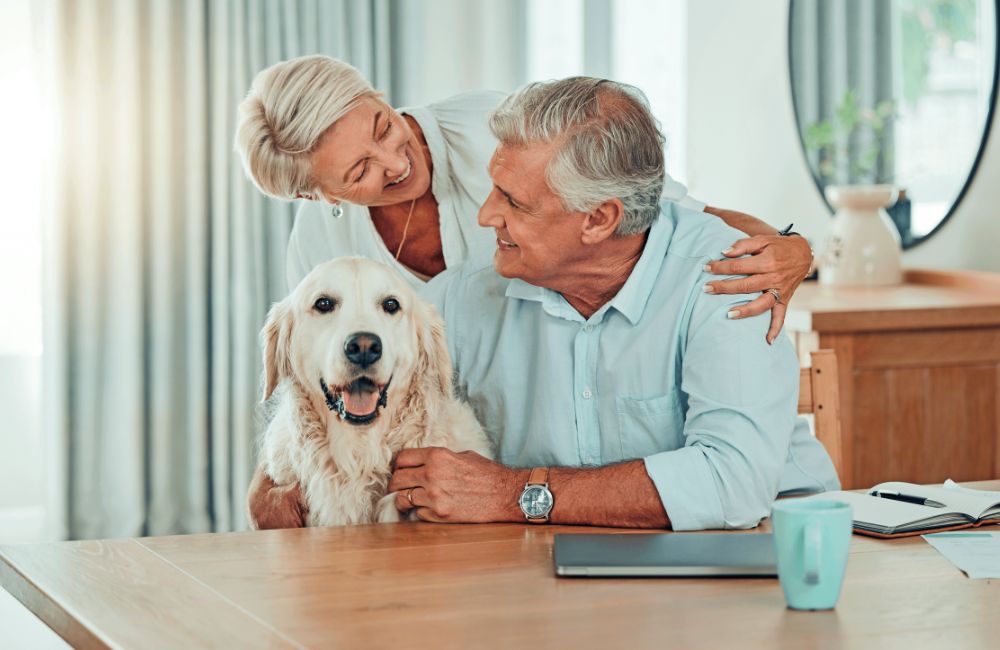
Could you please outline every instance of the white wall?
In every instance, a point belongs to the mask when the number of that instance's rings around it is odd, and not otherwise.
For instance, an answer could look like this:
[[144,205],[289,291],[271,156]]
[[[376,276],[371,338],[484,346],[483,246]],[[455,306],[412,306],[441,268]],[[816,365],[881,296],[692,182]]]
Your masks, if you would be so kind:
[[[797,229],[818,242],[829,222],[829,214],[810,177],[799,144],[792,107],[787,54],[788,0],[757,0],[748,3],[729,0],[693,0],[688,2],[688,176],[690,193],[711,204],[749,212],[780,228],[794,221]],[[955,214],[933,238],[903,255],[905,266],[1000,271],[1000,182],[1000,128],[996,124],[973,183]]]
[[406,78],[402,84],[402,96],[396,104],[415,106],[439,100],[464,92],[482,89],[512,91],[522,83],[520,77],[524,64],[524,36],[520,31],[524,20],[517,2],[497,2],[490,0],[425,0],[403,4],[404,33],[400,36],[407,50],[418,53],[401,61],[401,69]]
[[0,543],[35,541],[46,538],[46,504],[45,465],[43,461],[44,446],[39,397],[41,378],[41,358],[37,355],[22,355],[0,354]]

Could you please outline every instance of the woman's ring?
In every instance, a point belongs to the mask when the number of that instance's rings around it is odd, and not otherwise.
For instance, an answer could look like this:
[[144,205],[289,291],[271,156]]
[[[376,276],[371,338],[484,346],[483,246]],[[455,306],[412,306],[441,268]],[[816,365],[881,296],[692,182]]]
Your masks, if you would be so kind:
[[406,493],[406,497],[412,508],[413,507],[417,507],[412,498],[412,494],[415,487],[412,487],[408,489]]
[[780,292],[775,288],[769,288],[765,289],[763,293],[770,294],[775,298],[776,304],[781,304],[782,301]]

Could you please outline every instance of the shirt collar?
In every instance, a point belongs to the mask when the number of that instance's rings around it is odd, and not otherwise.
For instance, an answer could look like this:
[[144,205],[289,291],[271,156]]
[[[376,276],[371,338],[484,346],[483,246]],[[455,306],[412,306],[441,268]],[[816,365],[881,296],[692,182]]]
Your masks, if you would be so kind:
[[515,277],[508,284],[505,295],[509,298],[538,302],[542,304],[542,309],[550,315],[568,320],[583,322],[583,317],[565,299],[560,293],[550,289],[533,285]]
[[[648,232],[647,239],[640,257],[625,283],[616,296],[597,312],[595,316],[603,315],[609,308],[614,308],[627,318],[632,325],[636,325],[641,318],[659,273],[673,230],[673,221],[661,214],[654,221]],[[516,278],[508,283],[505,295],[509,298],[541,302],[544,310],[551,315],[582,321],[580,314],[573,309],[561,294],[553,290],[533,285]]]
[[654,221],[648,232],[647,239],[640,257],[623,286],[607,306],[615,309],[624,315],[632,325],[636,325],[642,317],[644,310],[663,265],[663,261],[673,232],[673,221],[661,213]]
[[543,292],[547,290],[538,286],[532,285],[518,278],[510,279],[505,293],[506,297],[541,302],[543,298]]

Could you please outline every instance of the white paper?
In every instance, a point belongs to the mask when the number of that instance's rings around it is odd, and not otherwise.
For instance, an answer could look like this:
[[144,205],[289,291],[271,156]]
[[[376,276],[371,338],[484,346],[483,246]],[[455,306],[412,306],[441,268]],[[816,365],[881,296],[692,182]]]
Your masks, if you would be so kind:
[[1000,491],[990,491],[968,488],[957,483],[949,478],[944,482],[943,487],[950,490],[978,497],[991,497],[999,502],[1000,502]]
[[922,537],[958,568],[974,579],[1000,579],[1000,533],[992,532],[959,532],[958,531],[924,535]]
[[840,501],[848,503],[853,507],[853,521],[875,524],[889,528],[893,528],[932,517],[942,514],[942,509],[899,501],[874,497],[864,493],[841,491],[820,493],[806,498],[811,500],[832,501]]
[[927,498],[945,505],[945,509],[939,509],[938,514],[953,512],[965,514],[974,520],[979,519],[1000,501],[1000,494],[993,492],[971,489],[960,486],[949,479],[942,485],[920,485],[902,482],[886,482],[873,487],[872,490],[887,490]]

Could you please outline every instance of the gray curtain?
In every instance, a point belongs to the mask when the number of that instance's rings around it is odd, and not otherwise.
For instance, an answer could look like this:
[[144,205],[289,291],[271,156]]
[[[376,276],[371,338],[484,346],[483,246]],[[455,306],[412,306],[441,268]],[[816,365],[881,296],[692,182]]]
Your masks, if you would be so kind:
[[52,44],[58,148],[46,223],[46,425],[61,446],[64,534],[71,538],[152,535],[245,528],[245,492],[254,464],[260,365],[257,337],[270,303],[284,296],[284,252],[295,206],[264,198],[244,176],[232,147],[236,109],[255,72],[278,60],[315,52],[349,59],[377,86],[392,95],[390,33],[395,5],[387,0],[244,0],[53,0],[44,23]]
[[[899,96],[893,86],[894,9],[892,0],[790,0],[790,58],[792,86],[800,129],[804,132],[810,124],[833,119],[835,109],[850,88],[855,92],[860,106],[868,109]],[[843,183],[860,181],[852,167],[859,154],[870,147],[858,140],[866,136],[862,134],[840,144],[847,150],[847,156],[837,160],[837,175]],[[882,159],[875,170],[880,178],[892,173],[892,160]],[[812,169],[817,169],[819,155],[815,152],[806,152]],[[892,125],[883,134],[884,141],[891,150]]]

